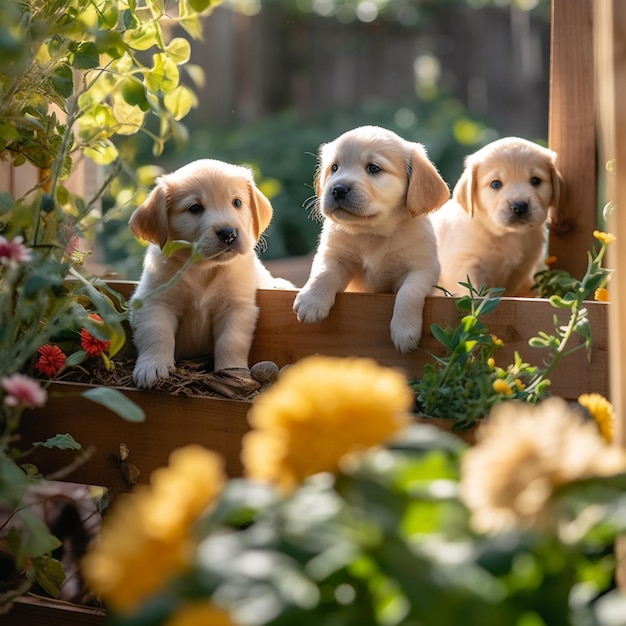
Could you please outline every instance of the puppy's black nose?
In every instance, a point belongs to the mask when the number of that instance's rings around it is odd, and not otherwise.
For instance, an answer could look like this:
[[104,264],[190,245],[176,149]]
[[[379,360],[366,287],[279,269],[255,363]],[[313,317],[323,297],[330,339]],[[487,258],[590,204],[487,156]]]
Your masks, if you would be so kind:
[[338,183],[331,188],[331,192],[333,196],[336,200],[341,200],[345,198],[351,189],[346,185],[342,183]]
[[528,202],[524,201],[515,201],[510,204],[510,208],[513,213],[518,216],[522,216],[527,212],[529,207]]
[[236,240],[238,235],[236,229],[228,227],[224,227],[217,230],[216,234],[219,240],[223,242],[228,245],[232,244]]

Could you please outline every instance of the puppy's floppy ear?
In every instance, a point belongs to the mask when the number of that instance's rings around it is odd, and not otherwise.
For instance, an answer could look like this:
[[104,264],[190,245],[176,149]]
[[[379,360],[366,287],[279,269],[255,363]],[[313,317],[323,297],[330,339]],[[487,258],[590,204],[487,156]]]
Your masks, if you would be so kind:
[[165,182],[159,181],[157,185],[150,193],[142,205],[135,210],[131,216],[129,226],[133,234],[137,237],[144,240],[159,245],[162,249],[167,241],[168,235],[168,222],[167,217],[168,201],[167,186]]
[[323,193],[323,191],[327,176],[327,172],[329,165],[328,161],[332,143],[333,142],[320,145],[318,153],[318,159],[314,177],[314,188],[315,194],[319,199]]
[[476,187],[476,173],[477,165],[470,160],[466,158],[464,169],[453,190],[453,199],[468,213],[470,217],[473,217],[475,211],[474,202]]
[[273,215],[273,209],[269,200],[256,186],[253,181],[249,181],[249,187],[250,203],[252,215],[252,225],[254,238],[258,241],[262,233],[266,230],[270,223]]
[[413,217],[431,212],[441,207],[450,198],[450,192],[448,187],[429,158],[424,147],[420,144],[412,144],[413,147],[409,155],[407,166],[408,175],[407,208]]
[[553,210],[558,212],[562,207],[564,203],[565,191],[564,179],[553,162],[550,169],[551,173],[552,193],[553,193],[552,198],[551,206]]

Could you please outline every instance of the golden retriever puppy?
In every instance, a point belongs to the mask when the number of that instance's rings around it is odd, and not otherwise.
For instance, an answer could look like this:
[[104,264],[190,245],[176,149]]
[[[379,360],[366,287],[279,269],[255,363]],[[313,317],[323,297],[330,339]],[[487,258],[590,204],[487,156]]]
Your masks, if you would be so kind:
[[390,328],[392,341],[399,351],[407,352],[416,348],[421,336],[424,299],[431,293],[439,274],[435,237],[428,213],[440,207],[450,196],[449,190],[421,144],[406,141],[391,131],[376,126],[365,126],[348,131],[330,143],[321,146],[315,188],[324,223],[308,280],[294,301],[294,310],[300,322],[317,322],[326,318],[335,301],[336,293],[346,290],[396,294]]
[[[248,368],[248,357],[258,314],[255,291],[259,288],[294,288],[289,282],[274,278],[256,255],[255,246],[272,219],[272,205],[255,185],[251,171],[246,168],[210,159],[201,159],[160,178],[144,203],[132,214],[129,225],[134,235],[150,243],[145,256],[143,272],[131,302],[137,305],[130,310],[134,341],[138,355],[133,375],[137,387],[149,387],[160,379],[168,378],[178,359],[213,355],[215,371],[230,368]],[[190,252],[187,247],[167,256],[162,250],[166,243],[181,240],[196,243],[198,256],[172,285],[163,289],[189,259]]]
[[556,166],[556,153],[524,139],[509,137],[492,142],[466,158],[463,172],[453,191],[453,198],[432,217],[437,237],[441,273],[438,284],[452,294],[467,291],[458,284],[469,279],[475,288],[483,286],[504,288],[506,296],[530,296],[534,275],[546,254],[547,222],[550,208],[556,209],[559,203],[562,181]]

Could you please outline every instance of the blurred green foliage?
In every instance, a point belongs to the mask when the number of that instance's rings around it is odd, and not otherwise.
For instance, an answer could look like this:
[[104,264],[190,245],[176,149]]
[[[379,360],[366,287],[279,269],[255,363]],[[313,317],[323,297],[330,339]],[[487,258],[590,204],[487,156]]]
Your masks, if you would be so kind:
[[[266,259],[308,254],[314,250],[321,225],[312,216],[311,201],[319,146],[351,128],[366,124],[377,124],[393,130],[406,139],[424,144],[445,180],[452,187],[460,174],[465,156],[498,135],[485,121],[471,119],[462,103],[446,95],[440,95],[431,100],[416,100],[402,105],[379,102],[363,103],[357,110],[329,111],[304,119],[289,110],[253,123],[237,123],[229,127],[211,124],[194,113],[188,117],[189,143],[184,151],[167,154],[161,166],[169,171],[198,158],[213,158],[250,166],[254,169],[259,186],[271,200],[274,208],[274,220],[265,235],[267,249],[261,254]],[[117,205],[109,211],[105,234],[108,263],[124,277],[138,278],[142,252],[128,230],[127,223],[130,213],[145,196],[147,187],[131,195],[123,185],[118,188]],[[145,175],[144,183],[150,184],[151,177],[163,170],[153,167],[148,142],[137,136],[129,139],[119,151],[137,150],[138,176]]]

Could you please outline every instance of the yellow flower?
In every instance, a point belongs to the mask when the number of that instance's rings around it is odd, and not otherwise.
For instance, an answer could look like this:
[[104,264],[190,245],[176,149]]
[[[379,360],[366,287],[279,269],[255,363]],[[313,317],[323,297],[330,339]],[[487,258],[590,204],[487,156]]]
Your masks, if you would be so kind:
[[199,601],[184,606],[169,619],[164,626],[198,626],[203,624],[213,626],[234,626],[234,622],[230,618],[227,612],[219,608],[207,601],[203,602]]
[[578,403],[585,407],[590,413],[598,427],[601,435],[606,443],[612,443],[614,437],[615,427],[615,416],[612,404],[600,394],[596,393],[590,394],[583,394],[578,397]]
[[461,495],[471,513],[472,524],[479,531],[500,532],[519,525],[530,528],[544,526],[551,518],[550,500],[555,487],[586,477],[612,475],[626,470],[626,455],[617,447],[606,447],[593,423],[584,421],[562,398],[551,398],[537,405],[517,402],[501,403],[493,409],[488,422],[478,430],[476,444],[466,452],[462,460]]
[[609,302],[609,294],[608,289],[604,288],[599,288],[595,290],[594,299],[597,301],[605,302]]
[[495,368],[495,360],[493,357],[489,357],[487,360],[487,364],[491,370]]
[[324,471],[336,472],[343,455],[386,442],[409,423],[413,397],[405,378],[400,372],[381,366],[371,359],[312,356],[298,362],[285,371],[278,382],[256,398],[248,415],[253,430],[244,437],[242,459],[246,475],[253,479],[274,482],[285,489],[293,488],[307,476]]
[[516,387],[519,391],[523,391],[524,390],[526,386],[520,379],[516,378],[514,381],[514,383]]
[[192,528],[199,515],[211,504],[222,489],[225,479],[222,457],[197,445],[191,445],[172,451],[168,467],[156,469],[151,476],[150,486],[140,486],[135,493],[121,496],[105,520],[98,542],[91,547],[81,566],[89,587],[112,607],[121,612],[128,612],[162,588],[172,576],[184,570],[190,562],[193,543]]
[[513,391],[509,385],[505,380],[500,379],[496,379],[493,383],[492,388],[498,393],[506,395],[512,395]]
[[502,347],[504,344],[503,340],[498,337],[494,334],[491,334],[491,338],[493,343],[496,347]]
[[594,238],[595,238],[606,245],[610,245],[616,241],[616,237],[613,234],[604,232],[598,230],[594,230],[593,234]]

